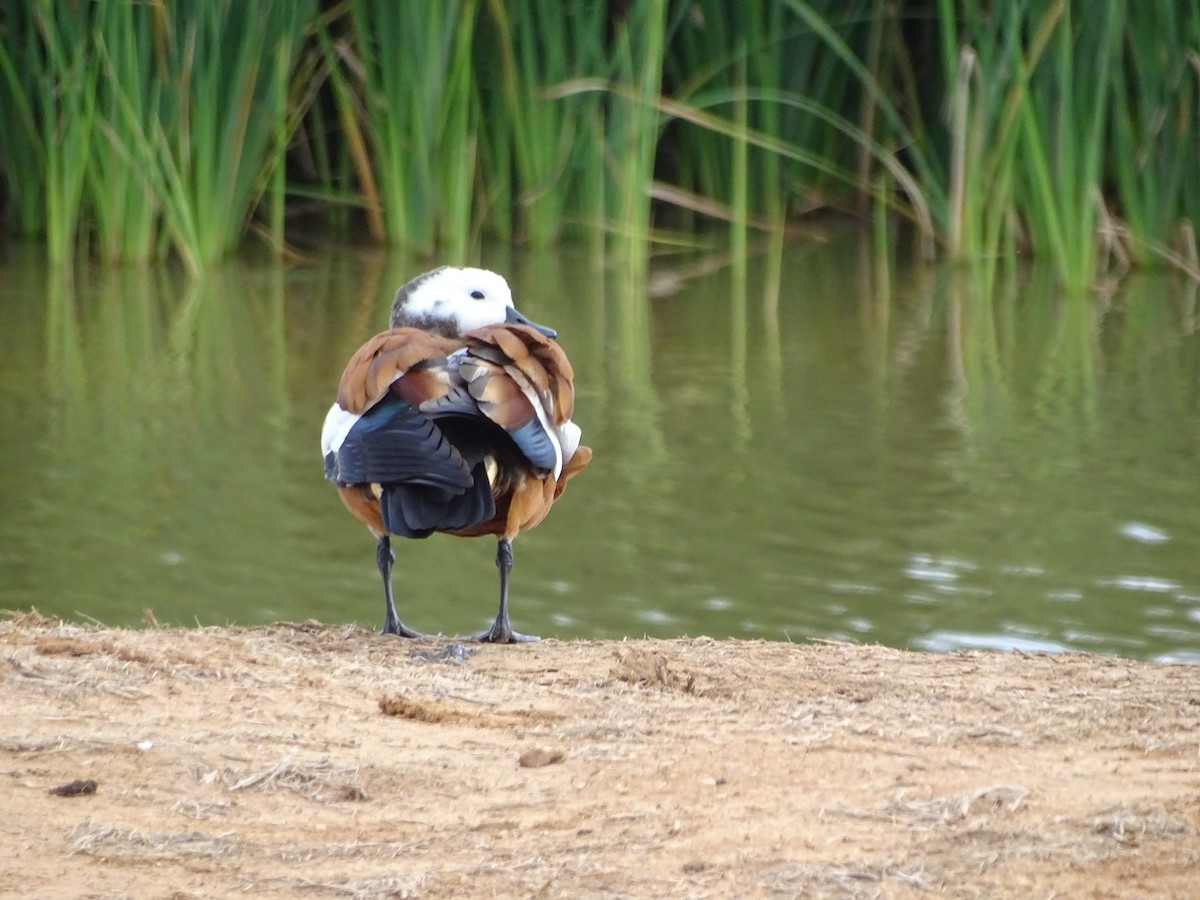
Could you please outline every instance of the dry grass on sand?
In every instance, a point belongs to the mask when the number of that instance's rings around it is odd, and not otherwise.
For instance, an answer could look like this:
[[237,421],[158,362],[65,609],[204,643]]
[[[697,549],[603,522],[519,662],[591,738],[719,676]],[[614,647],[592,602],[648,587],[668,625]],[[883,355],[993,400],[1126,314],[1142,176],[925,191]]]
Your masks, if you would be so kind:
[[917,654],[867,646],[724,641],[547,642],[517,647],[478,647],[441,640],[405,642],[352,628],[307,624],[251,628],[121,630],[65,625],[30,613],[0,623],[4,709],[0,746],[4,815],[0,821],[0,896],[318,897],[611,896],[714,897],[1194,897],[1200,889],[1200,683],[1196,667],[1164,666],[1087,655]]

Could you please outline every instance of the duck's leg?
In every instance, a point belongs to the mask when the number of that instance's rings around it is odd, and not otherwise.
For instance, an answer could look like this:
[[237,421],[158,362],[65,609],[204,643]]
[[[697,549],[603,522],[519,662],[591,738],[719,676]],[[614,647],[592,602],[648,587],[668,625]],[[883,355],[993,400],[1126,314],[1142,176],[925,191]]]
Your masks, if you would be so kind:
[[383,582],[386,606],[385,624],[381,634],[393,634],[407,638],[422,637],[426,635],[409,628],[400,620],[395,606],[392,585],[392,570],[395,558],[395,554],[391,547],[389,536],[385,534],[379,538],[377,546],[377,565]]
[[510,623],[508,609],[508,594],[509,576],[513,567],[514,559],[511,543],[507,538],[501,538],[498,543],[496,560],[500,581],[500,597],[499,610],[495,621],[490,629],[477,637],[480,642],[503,643],[528,642],[541,640],[538,636],[522,634],[513,630]]

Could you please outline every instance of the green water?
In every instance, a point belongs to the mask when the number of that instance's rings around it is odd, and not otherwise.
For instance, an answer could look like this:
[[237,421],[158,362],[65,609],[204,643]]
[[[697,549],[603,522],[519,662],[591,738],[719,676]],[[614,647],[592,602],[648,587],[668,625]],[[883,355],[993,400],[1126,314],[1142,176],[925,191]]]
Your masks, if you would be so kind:
[[[517,629],[558,637],[714,635],[793,640],[837,638],[939,650],[966,647],[1086,649],[1137,657],[1200,661],[1200,341],[1195,290],[1166,275],[1141,275],[1110,296],[1066,301],[1041,272],[1022,272],[985,298],[954,270],[912,268],[881,277],[857,235],[788,248],[775,294],[759,258],[743,284],[710,259],[686,258],[656,266],[649,291],[578,251],[534,256],[495,249],[479,262],[507,274],[524,313],[556,328],[577,370],[577,419],[596,456],[543,524],[517,541],[512,614]],[[318,434],[346,358],[383,324],[394,288],[427,265],[353,249],[285,269],[266,262],[232,265],[194,286],[174,272],[80,270],[72,280],[52,276],[37,250],[9,246],[0,260],[0,606],[135,625],[149,607],[161,623],[250,623],[307,618],[379,626],[383,620],[372,538],[343,508],[322,474]],[[487,625],[495,611],[493,541],[437,537],[398,546],[397,582],[401,614],[417,628],[458,634]]]

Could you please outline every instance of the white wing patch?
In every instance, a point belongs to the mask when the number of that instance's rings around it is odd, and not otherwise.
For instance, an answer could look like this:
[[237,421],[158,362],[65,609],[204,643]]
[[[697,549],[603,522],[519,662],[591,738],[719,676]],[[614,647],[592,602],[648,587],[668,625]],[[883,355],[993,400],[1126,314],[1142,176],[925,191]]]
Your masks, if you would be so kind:
[[566,463],[572,459],[581,441],[581,428],[570,420],[566,420],[558,430],[559,441],[563,459]]
[[322,457],[327,457],[330,452],[335,452],[339,450],[348,433],[361,417],[345,410],[339,405],[335,403],[328,412],[322,429],[321,442]]

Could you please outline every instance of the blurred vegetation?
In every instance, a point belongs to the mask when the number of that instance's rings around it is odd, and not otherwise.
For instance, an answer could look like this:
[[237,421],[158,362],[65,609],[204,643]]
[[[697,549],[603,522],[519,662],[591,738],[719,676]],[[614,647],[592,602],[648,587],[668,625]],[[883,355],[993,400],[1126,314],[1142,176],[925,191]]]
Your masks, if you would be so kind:
[[881,243],[911,236],[923,256],[965,260],[983,282],[994,283],[997,263],[1027,253],[1049,261],[1065,289],[1080,291],[1137,266],[1166,264],[1200,280],[1195,224],[1200,216],[1200,180],[1194,176],[1200,141],[1200,0],[718,0],[447,0],[438,3],[385,0],[206,0],[192,4],[32,0],[0,6],[0,209],[7,234],[43,240],[56,266],[85,255],[112,263],[141,263],[173,256],[196,276],[256,234],[273,252],[289,253],[320,240],[365,238],[428,256],[463,259],[486,237],[539,246],[580,238],[622,254],[637,271],[654,245],[728,243],[734,258],[744,260],[749,232],[765,232],[773,249],[805,218],[831,211],[863,218]]

